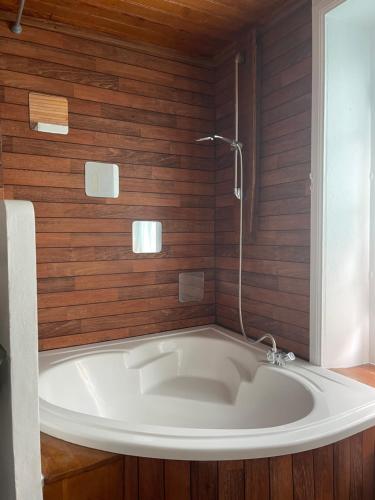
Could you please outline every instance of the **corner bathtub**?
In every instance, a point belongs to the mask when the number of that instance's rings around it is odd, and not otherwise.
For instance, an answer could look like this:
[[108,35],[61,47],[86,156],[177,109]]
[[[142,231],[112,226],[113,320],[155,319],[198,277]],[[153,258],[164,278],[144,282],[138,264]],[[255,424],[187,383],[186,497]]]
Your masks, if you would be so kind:
[[44,352],[40,354],[40,414],[42,431],[58,438],[89,447],[122,454],[154,458],[182,460],[233,460],[269,457],[299,452],[323,446],[338,441],[375,425],[375,390],[339,375],[298,360],[283,368],[271,366],[266,361],[266,349],[245,343],[239,335],[216,326],[208,326],[136,338]]

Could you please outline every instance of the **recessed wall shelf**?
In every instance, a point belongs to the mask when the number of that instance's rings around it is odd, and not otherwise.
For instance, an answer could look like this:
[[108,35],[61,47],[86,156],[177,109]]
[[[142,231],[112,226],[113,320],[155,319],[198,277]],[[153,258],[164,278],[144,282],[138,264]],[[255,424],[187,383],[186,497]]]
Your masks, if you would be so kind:
[[69,130],[68,119],[68,102],[66,98],[58,96],[42,94],[31,92],[29,95],[29,111],[30,125],[31,129],[40,132],[67,135]]
[[134,221],[132,225],[132,247],[134,253],[157,253],[161,252],[162,248],[162,226],[161,222],[155,221]]
[[85,191],[86,195],[91,197],[112,198],[117,198],[119,195],[119,169],[117,164],[94,162],[89,161],[85,163]]

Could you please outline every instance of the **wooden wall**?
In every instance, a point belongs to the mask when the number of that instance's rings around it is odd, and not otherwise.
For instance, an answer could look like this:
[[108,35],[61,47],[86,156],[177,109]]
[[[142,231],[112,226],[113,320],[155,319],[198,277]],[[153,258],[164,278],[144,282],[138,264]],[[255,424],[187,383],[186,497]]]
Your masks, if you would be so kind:
[[[22,36],[13,35],[5,22],[0,21],[0,62],[3,180],[6,198],[32,200],[36,210],[39,323],[40,348],[45,349],[112,339],[214,322],[214,172],[213,148],[193,143],[197,137],[214,129],[214,71],[206,67],[133,50],[56,31],[24,25]],[[70,131],[67,136],[38,133],[30,130],[28,119],[28,91],[54,94],[68,97]],[[118,199],[98,199],[85,197],[83,168],[86,159],[119,163],[122,191]],[[163,252],[156,255],[134,255],[131,250],[131,222],[138,219],[163,221]],[[179,304],[178,299],[178,273],[183,270],[204,270],[206,279],[204,300],[197,304]]]
[[[44,471],[45,475],[44,500],[137,500],[371,500],[375,498],[375,480],[374,476],[375,456],[375,432],[373,428],[333,444],[314,450],[284,456],[249,460],[197,462],[179,461],[117,456],[83,448],[50,438],[44,445]],[[55,452],[61,442],[65,458],[60,457],[60,475],[56,475],[56,454],[50,457],[55,463],[54,476],[49,476],[46,461],[51,440],[57,443],[53,448]],[[98,461],[97,466],[93,462],[94,458]]]
[[[5,23],[1,21],[0,90],[3,145],[2,163],[5,197],[32,200],[36,209],[40,348],[44,349],[136,335],[214,322],[239,331],[237,305],[238,233],[238,203],[232,195],[233,156],[226,145],[217,145],[215,162],[213,147],[193,143],[195,138],[213,131],[233,137],[233,55],[222,61],[217,70],[159,55],[153,55],[38,27],[26,26],[21,36],[12,35]],[[255,237],[244,245],[243,304],[245,324],[249,335],[257,337],[267,330],[274,334],[280,346],[308,359],[309,293],[310,143],[311,89],[311,4],[303,0],[301,7],[267,25],[258,37],[261,81],[258,101],[260,105],[258,183]],[[69,136],[49,135],[30,131],[27,103],[29,90],[68,97],[70,127]],[[99,160],[119,163],[121,176],[121,195],[115,200],[87,198],[84,193],[83,169],[85,160]],[[137,219],[162,220],[164,230],[162,255],[139,256],[131,252],[131,222]],[[181,305],[178,301],[178,273],[182,270],[204,270],[206,274],[206,291],[203,303]],[[241,140],[247,143],[248,126],[243,126]],[[240,90],[242,96],[249,91],[245,78]]]
[[[243,305],[245,325],[250,336],[258,337],[267,331],[272,333],[282,348],[291,349],[304,358],[309,357],[309,250],[310,198],[309,178],[310,162],[311,79],[312,72],[311,59],[311,2],[303,1],[298,9],[268,25],[258,36],[258,50],[260,57],[260,93],[258,185],[256,231],[253,241],[244,246]],[[216,195],[216,303],[217,323],[239,331],[237,309],[237,285],[239,222],[239,203],[233,198],[233,156],[225,145],[216,148],[217,160]],[[223,61],[217,71],[216,96],[217,133],[233,138],[233,53],[229,58]],[[248,130],[242,130],[241,140],[246,143]],[[239,91],[243,96],[247,89],[242,87]]]

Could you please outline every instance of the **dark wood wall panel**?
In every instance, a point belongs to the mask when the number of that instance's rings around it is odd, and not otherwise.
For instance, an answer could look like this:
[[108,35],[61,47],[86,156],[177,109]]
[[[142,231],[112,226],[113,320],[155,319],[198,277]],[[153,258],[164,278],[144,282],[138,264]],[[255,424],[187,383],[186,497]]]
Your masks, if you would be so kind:
[[[21,36],[13,36],[5,22],[0,22],[1,52],[0,59],[3,180],[6,198],[33,200],[36,214],[39,321],[40,349],[46,349],[144,334],[215,322],[214,289],[214,244],[215,168],[213,148],[194,143],[198,136],[214,128],[214,71],[201,63],[183,62],[172,57],[154,55],[51,30],[26,25]],[[63,136],[33,132],[29,126],[28,95],[30,91],[60,95],[69,98],[69,135]],[[120,196],[116,199],[87,198],[84,192],[84,163],[88,160],[115,162],[120,166]],[[163,221],[163,251],[156,255],[133,255],[131,248],[131,224],[136,219]],[[197,304],[180,304],[178,300],[178,273],[183,270],[205,270],[206,283],[204,300]]]
[[103,500],[273,500],[371,500],[375,498],[374,480],[375,434],[373,428],[336,443],[317,449],[291,455],[251,460],[217,461],[177,461],[120,456],[76,446],[42,435],[43,472],[45,476],[44,500],[88,500],[93,498]]
[[[272,332],[281,348],[292,350],[304,358],[309,357],[309,274],[310,190],[309,183],[310,161],[311,79],[311,2],[302,1],[300,7],[267,26],[258,35],[258,45],[260,82],[259,91],[259,135],[257,176],[258,180],[255,227],[254,236],[249,240],[245,237],[243,271],[243,304],[244,320],[248,335],[258,337],[267,332]],[[216,287],[217,321],[224,326],[239,330],[237,306],[237,286],[239,227],[239,204],[233,195],[233,156],[225,145],[217,145],[216,150]],[[234,137],[233,94],[234,83],[233,78],[234,65],[233,53],[218,66],[216,78],[216,132],[229,137]],[[247,106],[248,88],[240,85],[240,106]],[[241,130],[240,139],[247,145],[246,130]],[[245,165],[248,170],[249,148],[245,149]],[[239,49],[247,49],[239,42]]]

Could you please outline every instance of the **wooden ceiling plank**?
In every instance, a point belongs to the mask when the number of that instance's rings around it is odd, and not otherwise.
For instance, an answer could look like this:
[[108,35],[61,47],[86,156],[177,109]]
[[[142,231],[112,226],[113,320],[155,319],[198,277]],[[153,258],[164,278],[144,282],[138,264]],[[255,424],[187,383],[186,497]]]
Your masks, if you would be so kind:
[[[215,56],[248,25],[262,23],[267,19],[277,16],[281,8],[287,9],[292,0],[105,0],[66,0],[62,2],[55,0],[27,0],[24,11],[25,15],[40,20],[56,22],[93,33],[93,37],[98,32],[128,43],[141,44],[145,46],[165,47],[174,51],[194,58]],[[18,5],[16,0],[0,0],[0,9],[16,14]]]
[[32,2],[28,5],[27,14],[33,17],[43,16],[46,19],[72,25],[77,27],[82,26],[89,29],[93,29],[136,41],[160,45],[198,54],[206,55],[210,54],[214,47],[223,45],[223,41],[213,40],[209,37],[192,37],[186,32],[170,29],[166,30],[165,28],[159,29],[157,24],[150,23],[141,19],[123,15],[116,18],[105,17],[106,13],[98,12],[97,9],[91,7],[86,16],[81,17],[77,17],[76,10],[70,7],[66,1],[63,5],[56,5],[53,13],[49,7],[41,11],[41,7],[50,6],[50,2],[41,0],[37,2],[37,9],[35,10]]
[[176,27],[176,22],[179,28],[193,34],[198,31],[203,34],[207,34],[215,38],[227,40],[231,39],[230,36],[237,28],[236,24],[228,20],[224,24],[222,19],[217,21],[214,16],[192,15],[193,11],[188,8],[182,8],[176,5],[177,8],[166,10],[165,5],[172,5],[168,2],[154,0],[151,5],[147,0],[131,0],[124,2],[119,2],[119,0],[107,0],[103,9],[101,0],[82,0],[82,3],[98,7],[103,10],[111,11],[116,15],[119,13],[124,13],[133,16],[139,17],[150,21],[157,22],[165,26]]
[[204,22],[214,27],[222,29],[224,23],[231,30],[237,30],[239,18],[230,14],[226,15],[222,14],[221,11],[212,11],[209,16],[202,17],[204,14],[201,9],[196,8],[190,3],[186,6],[176,2],[172,2],[169,0],[153,0],[151,8],[148,0],[126,0],[126,4],[142,5],[151,9],[170,13],[172,15],[178,18],[187,19],[195,23]]
[[[207,45],[215,46],[217,43],[221,44],[223,40],[213,38],[208,34],[197,35],[197,33],[191,38],[191,34],[175,26],[168,26],[136,16],[129,15],[122,13],[116,13],[90,5],[86,5],[82,12],[77,13],[77,8],[75,0],[65,0],[64,5],[57,5],[52,14],[52,19],[56,19],[58,15],[60,19],[68,19],[70,23],[73,18],[87,18],[93,20],[93,24],[98,30],[102,30],[102,24],[107,23],[112,23],[115,31],[118,30],[120,34],[124,29],[133,28],[137,28],[144,31],[147,37],[153,33],[157,34],[161,38],[167,40],[171,37],[173,44],[190,44],[193,46],[199,46],[201,40],[204,38]],[[51,4],[50,0],[42,0],[37,2],[38,4],[42,3]],[[165,28],[169,28],[167,32]]]
[[222,17],[224,21],[229,17],[237,20],[237,22],[243,23],[244,15],[244,11],[238,8],[235,2],[230,5],[225,4],[221,4],[215,0],[167,0],[169,3],[179,5],[185,8],[189,8],[206,15],[214,15]]

